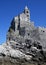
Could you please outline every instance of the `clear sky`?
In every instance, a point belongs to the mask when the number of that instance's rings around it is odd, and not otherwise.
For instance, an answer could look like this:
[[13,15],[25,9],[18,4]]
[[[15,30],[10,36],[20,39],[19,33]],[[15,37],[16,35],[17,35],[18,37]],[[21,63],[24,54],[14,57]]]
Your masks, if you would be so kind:
[[27,5],[31,12],[31,20],[33,20],[35,24],[35,26],[40,26],[44,27],[42,26],[46,27],[46,0],[0,0],[0,44],[1,44],[6,41],[6,34],[11,22],[12,18],[17,15],[21,13],[23,12],[21,11],[23,11],[25,6]]

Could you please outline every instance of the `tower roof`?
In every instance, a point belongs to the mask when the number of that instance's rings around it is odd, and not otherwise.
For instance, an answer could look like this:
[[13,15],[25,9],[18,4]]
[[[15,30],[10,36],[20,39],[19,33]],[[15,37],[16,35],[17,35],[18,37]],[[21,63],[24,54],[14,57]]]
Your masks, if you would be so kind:
[[27,5],[26,7],[25,5],[25,9],[28,9]]

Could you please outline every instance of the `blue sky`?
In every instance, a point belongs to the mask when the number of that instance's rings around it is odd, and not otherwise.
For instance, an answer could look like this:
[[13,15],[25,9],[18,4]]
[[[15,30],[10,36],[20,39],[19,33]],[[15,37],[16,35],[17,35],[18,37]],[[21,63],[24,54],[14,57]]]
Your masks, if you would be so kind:
[[0,44],[1,44],[6,41],[6,34],[11,22],[12,18],[17,15],[23,12],[25,6],[27,5],[30,10],[31,14],[30,12],[31,16],[31,20],[33,20],[35,24],[35,26],[39,26],[44,27],[42,26],[46,27],[46,0],[0,0]]

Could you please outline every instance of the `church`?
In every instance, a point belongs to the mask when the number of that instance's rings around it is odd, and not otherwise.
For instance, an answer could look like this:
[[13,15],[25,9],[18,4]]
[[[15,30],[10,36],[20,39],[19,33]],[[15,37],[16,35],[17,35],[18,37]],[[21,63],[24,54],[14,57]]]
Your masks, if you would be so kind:
[[[7,36],[7,40],[8,38],[10,41],[11,37],[9,37],[13,35],[10,35],[10,30],[12,34],[14,31],[14,35],[20,34],[18,35],[24,36],[25,34],[25,33],[29,34],[29,31],[33,29],[34,29],[34,21],[33,23],[30,19],[30,11],[27,6],[26,6],[23,12],[24,13],[19,14],[18,16],[14,17],[11,23],[11,27],[10,25]],[[26,31],[27,31],[28,32],[26,32]]]
[[31,21],[31,16],[30,18],[31,14],[30,16],[30,11],[28,7],[26,6],[23,11],[22,13],[17,16],[16,16],[12,19],[11,24],[7,33],[6,40],[7,41],[12,41],[10,40],[15,41],[19,43],[21,41],[23,43],[25,43],[26,38],[29,42],[31,39],[38,41],[40,41],[41,45],[45,48],[46,48],[46,28],[42,27],[37,27],[35,26],[33,21]]

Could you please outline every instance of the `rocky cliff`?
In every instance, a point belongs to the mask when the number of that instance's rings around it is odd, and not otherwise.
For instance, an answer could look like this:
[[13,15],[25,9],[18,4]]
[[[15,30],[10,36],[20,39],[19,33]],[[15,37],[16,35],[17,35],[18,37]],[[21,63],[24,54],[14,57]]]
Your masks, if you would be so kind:
[[35,27],[34,24],[35,23],[30,20],[30,11],[26,6],[22,14],[18,15],[19,16],[14,17],[12,21],[8,31],[7,34],[6,39],[6,43],[5,43],[1,45],[0,46],[0,65],[46,65],[46,28],[39,27]]

